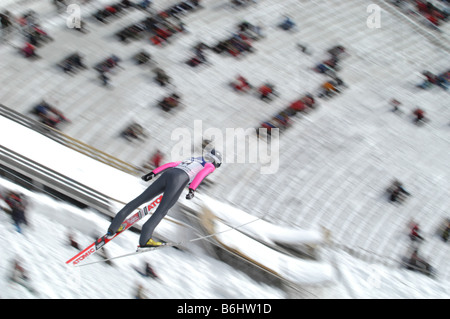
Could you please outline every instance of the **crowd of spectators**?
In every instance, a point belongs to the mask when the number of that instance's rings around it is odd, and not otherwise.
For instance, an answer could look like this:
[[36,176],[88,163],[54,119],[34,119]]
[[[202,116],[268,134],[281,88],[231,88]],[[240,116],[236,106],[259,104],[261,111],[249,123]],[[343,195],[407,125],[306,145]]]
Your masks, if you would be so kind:
[[437,75],[429,71],[426,71],[422,72],[422,74],[424,78],[423,82],[417,85],[419,88],[424,89],[429,89],[433,87],[433,86],[437,86],[445,90],[447,90],[449,85],[450,79],[450,69],[449,69]]
[[[149,16],[138,22],[123,28],[115,34],[121,42],[128,42],[132,40],[139,40],[147,37],[155,45],[162,45],[167,44],[172,36],[185,31],[184,23],[182,21],[180,17],[201,8],[200,1],[189,0],[191,1],[182,1],[163,10],[158,12],[148,11]],[[148,9],[151,5],[150,1],[149,3],[140,3],[137,7]]]
[[59,123],[64,122],[70,122],[68,118],[57,108],[44,100],[43,100],[32,108],[31,113],[35,115],[41,123],[53,128],[58,128]]
[[19,16],[15,16],[7,10],[0,13],[1,28],[1,32],[3,40],[8,40],[13,32],[13,30],[18,30],[24,44],[18,47],[20,53],[26,58],[39,58],[37,52],[37,48],[41,47],[47,43],[53,41],[53,39],[42,27],[39,16],[35,11],[29,10]]
[[[432,25],[437,26],[447,21],[448,19],[449,11],[444,9],[439,7],[431,1],[427,1],[417,0],[415,2],[418,12],[426,18]],[[444,1],[441,2],[444,3]]]
[[[273,129],[279,129],[281,133],[291,125],[291,118],[298,114],[306,113],[317,107],[317,102],[316,98],[329,98],[342,92],[342,88],[346,87],[345,83],[337,74],[339,70],[338,64],[347,54],[345,48],[341,45],[335,45],[326,52],[331,57],[313,68],[314,71],[323,74],[329,78],[319,87],[319,92],[315,95],[311,93],[304,93],[299,99],[292,101],[289,105],[273,116],[269,120],[263,121],[257,131],[260,137],[259,130],[261,128],[266,130],[268,136],[270,136]],[[274,90],[275,86],[270,83],[266,83],[258,88],[258,92],[261,100],[270,100],[273,95],[277,95]],[[243,76],[239,75],[236,80],[230,83],[234,90],[242,92],[251,90],[253,87]],[[333,61],[331,64],[329,61]]]
[[450,9],[450,3],[446,0],[435,0],[431,1],[417,0],[393,0],[393,3],[404,10],[407,14],[411,14],[416,15],[423,18],[428,24],[434,28],[438,29],[442,24],[447,22],[449,17]]
[[235,30],[227,39],[221,40],[210,48],[215,52],[219,54],[228,54],[234,57],[239,57],[248,53],[254,52],[253,44],[252,42],[264,37],[261,27],[253,24],[247,21],[243,21],[237,25]]

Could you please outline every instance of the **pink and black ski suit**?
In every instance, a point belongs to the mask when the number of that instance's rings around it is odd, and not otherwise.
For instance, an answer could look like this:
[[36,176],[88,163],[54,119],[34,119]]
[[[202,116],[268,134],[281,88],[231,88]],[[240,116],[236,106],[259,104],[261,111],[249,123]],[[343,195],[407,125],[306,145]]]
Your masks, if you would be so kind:
[[216,167],[212,163],[207,161],[202,157],[195,157],[187,160],[167,163],[155,169],[150,173],[142,178],[147,181],[156,175],[161,174],[161,176],[154,182],[141,194],[123,207],[116,215],[108,229],[108,233],[113,234],[117,231],[127,216],[141,205],[151,200],[162,193],[164,193],[161,202],[156,210],[142,228],[139,243],[140,246],[145,246],[148,241],[152,236],[155,228],[166,215],[171,207],[176,203],[185,187],[189,184],[189,193],[187,198],[193,198],[193,193],[206,176],[214,172]]

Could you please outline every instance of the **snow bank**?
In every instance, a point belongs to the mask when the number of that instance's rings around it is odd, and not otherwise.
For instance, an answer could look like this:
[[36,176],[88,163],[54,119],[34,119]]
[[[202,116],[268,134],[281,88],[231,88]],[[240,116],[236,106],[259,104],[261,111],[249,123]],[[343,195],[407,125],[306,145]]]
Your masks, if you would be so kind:
[[322,262],[306,260],[287,255],[269,246],[281,242],[295,245],[309,243],[320,244],[323,239],[320,233],[316,232],[273,225],[246,213],[241,210],[220,202],[208,196],[198,196],[198,201],[202,203],[196,209],[201,217],[203,224],[219,243],[222,247],[239,255],[254,264],[288,281],[298,284],[312,285],[335,281],[335,272],[332,266],[326,262]]
[[201,200],[204,205],[213,211],[214,215],[225,222],[224,223],[232,227],[236,227],[239,226],[239,231],[244,233],[253,238],[271,245],[281,244],[296,245],[311,245],[323,243],[325,239],[322,232],[314,230],[305,230],[297,228],[275,225],[247,213],[242,210],[230,205],[226,204],[208,196],[200,196]]
[[[132,199],[144,190],[144,186],[137,177],[131,175],[102,163],[79,152],[64,146],[39,133],[6,118],[0,116],[0,127],[9,134],[0,134],[0,145],[1,145],[34,161],[82,184],[100,192],[105,195],[125,203]],[[117,185],[128,185],[125,187],[117,187]]]
[[333,267],[327,263],[300,259],[281,253],[253,239],[238,231],[233,229],[216,219],[214,219],[213,233],[217,233],[216,240],[227,249],[235,252],[246,259],[259,266],[271,272],[284,279],[297,284],[304,284],[311,285],[324,283],[334,281],[335,276]]

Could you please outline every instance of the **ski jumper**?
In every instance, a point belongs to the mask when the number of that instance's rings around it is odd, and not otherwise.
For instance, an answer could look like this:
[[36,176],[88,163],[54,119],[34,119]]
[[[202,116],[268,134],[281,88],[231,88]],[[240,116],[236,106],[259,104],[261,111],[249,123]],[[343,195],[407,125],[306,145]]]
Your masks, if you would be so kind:
[[211,174],[215,170],[215,166],[211,163],[206,161],[203,157],[195,157],[187,160],[167,163],[151,171],[156,175],[162,173],[160,177],[153,182],[144,192],[124,206],[115,216],[108,230],[111,234],[117,232],[120,226],[128,215],[130,214],[141,205],[149,201],[162,193],[164,193],[159,206],[146,223],[142,227],[139,243],[140,246],[145,246],[148,241],[152,236],[155,228],[166,215],[171,207],[175,205],[185,187],[188,185],[190,190],[195,190],[207,175]]

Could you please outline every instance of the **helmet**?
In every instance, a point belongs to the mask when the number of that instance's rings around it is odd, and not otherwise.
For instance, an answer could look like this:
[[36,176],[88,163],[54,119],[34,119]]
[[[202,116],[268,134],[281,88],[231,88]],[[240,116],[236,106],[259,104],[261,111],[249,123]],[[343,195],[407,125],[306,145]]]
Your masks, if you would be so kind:
[[206,152],[205,156],[204,154],[204,159],[207,161],[212,163],[215,167],[216,168],[220,167],[222,162],[222,154],[214,149],[211,150]]

